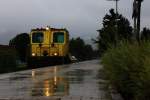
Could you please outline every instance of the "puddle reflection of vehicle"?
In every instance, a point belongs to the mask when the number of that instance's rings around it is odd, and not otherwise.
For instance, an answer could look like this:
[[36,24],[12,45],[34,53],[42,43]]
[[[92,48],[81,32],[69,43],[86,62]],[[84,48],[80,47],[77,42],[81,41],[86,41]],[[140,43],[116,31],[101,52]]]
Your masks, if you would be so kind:
[[39,82],[37,81],[33,82],[33,87],[31,92],[32,96],[63,96],[68,95],[69,91],[69,85],[68,81],[63,77],[60,77],[55,74],[57,73],[54,73],[54,76]]
[[34,87],[32,89],[32,96],[61,96],[68,95],[69,89],[69,85],[68,83],[64,78],[60,77],[55,77],[57,78],[53,78],[47,79],[42,82],[40,82],[34,83]]

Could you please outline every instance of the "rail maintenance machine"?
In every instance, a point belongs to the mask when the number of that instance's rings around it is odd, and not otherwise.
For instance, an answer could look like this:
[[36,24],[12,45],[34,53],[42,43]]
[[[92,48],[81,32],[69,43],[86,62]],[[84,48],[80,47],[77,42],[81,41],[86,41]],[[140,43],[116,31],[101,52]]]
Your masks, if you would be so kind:
[[69,51],[69,31],[68,33],[67,29],[59,29],[47,27],[46,28],[42,28],[32,29],[30,33],[30,43],[29,50],[28,65],[53,65],[65,63],[69,63],[70,62]]

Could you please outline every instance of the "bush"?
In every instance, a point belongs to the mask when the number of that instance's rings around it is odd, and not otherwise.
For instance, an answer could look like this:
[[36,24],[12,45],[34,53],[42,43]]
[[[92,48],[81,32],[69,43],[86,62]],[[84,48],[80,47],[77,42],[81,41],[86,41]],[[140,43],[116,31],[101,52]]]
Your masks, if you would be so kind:
[[137,43],[133,43],[131,44],[126,42],[122,42],[116,47],[112,47],[106,52],[102,58],[102,64],[104,65],[104,69],[106,73],[106,74],[109,78],[112,85],[113,84],[123,96],[125,99],[130,100],[150,100],[150,88],[149,90],[150,84],[150,42],[145,42],[140,45]]
[[9,49],[5,50],[7,49],[3,50],[0,50],[0,73],[9,72],[17,70],[16,69],[16,53],[12,50],[7,50]]

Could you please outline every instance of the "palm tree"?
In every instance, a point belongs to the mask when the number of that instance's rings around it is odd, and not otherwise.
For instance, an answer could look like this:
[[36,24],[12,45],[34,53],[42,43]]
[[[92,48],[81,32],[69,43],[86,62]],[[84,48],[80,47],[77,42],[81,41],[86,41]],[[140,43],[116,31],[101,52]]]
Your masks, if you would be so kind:
[[140,23],[141,19],[140,21],[141,17],[141,2],[142,4],[143,0],[135,0],[139,3],[137,3],[138,8],[137,21],[137,40],[140,41]]

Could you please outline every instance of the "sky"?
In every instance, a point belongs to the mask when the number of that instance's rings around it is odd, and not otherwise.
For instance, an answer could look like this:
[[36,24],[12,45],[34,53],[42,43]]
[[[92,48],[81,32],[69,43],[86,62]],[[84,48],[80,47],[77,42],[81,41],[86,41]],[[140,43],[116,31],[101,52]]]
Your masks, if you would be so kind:
[[[0,0],[0,44],[8,44],[10,39],[20,33],[29,33],[31,29],[35,28],[39,28],[49,26],[56,28],[66,28],[69,30],[71,38],[72,37],[76,37],[80,36],[82,38],[86,40],[90,40],[91,38],[95,38],[99,35],[98,34],[96,30],[100,29],[102,26],[102,22],[103,18],[110,8],[115,8],[115,2],[111,1],[103,0]],[[132,4],[133,0],[120,0],[118,4],[119,6],[118,8],[120,13],[131,21],[131,26],[133,22],[132,19]],[[150,13],[149,8],[150,0],[145,0],[142,4],[141,26],[142,27],[149,27],[150,29]]]

